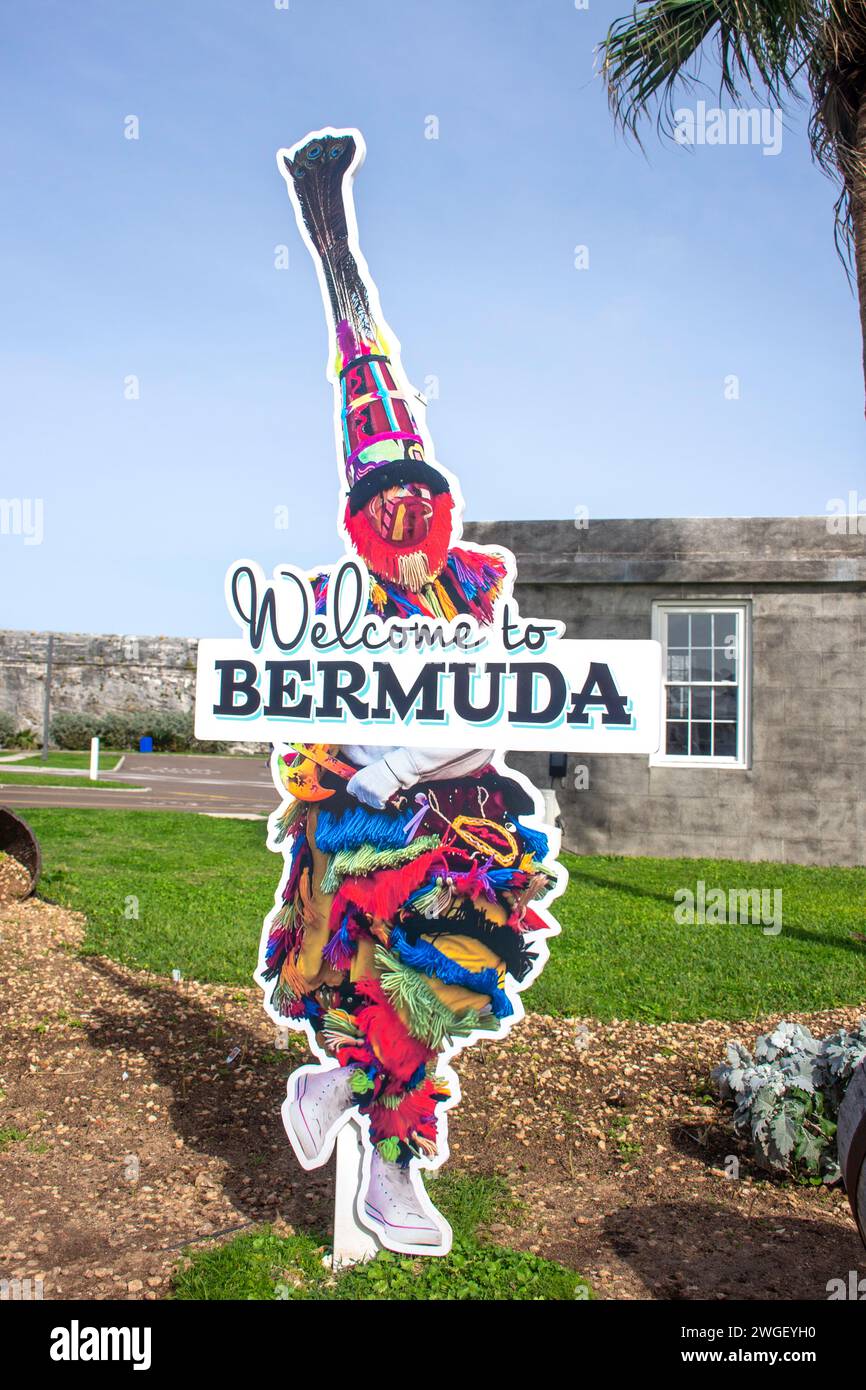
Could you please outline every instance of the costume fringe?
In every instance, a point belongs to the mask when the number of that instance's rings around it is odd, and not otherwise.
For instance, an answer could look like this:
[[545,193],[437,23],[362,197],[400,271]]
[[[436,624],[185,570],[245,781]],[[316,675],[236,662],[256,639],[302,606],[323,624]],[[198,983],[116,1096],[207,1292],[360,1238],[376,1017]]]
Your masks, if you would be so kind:
[[534,859],[540,862],[547,857],[549,850],[549,841],[547,835],[543,832],[528,826],[519,821],[518,828],[520,836],[526,846],[530,851]]
[[402,848],[379,850],[370,845],[365,845],[356,850],[342,850],[332,856],[321,882],[322,890],[327,893],[337,892],[342,879],[349,876],[362,876],[383,869],[395,868],[430,850],[437,848],[440,843],[439,836],[430,835],[421,837]]
[[514,1011],[510,1000],[500,985],[499,971],[493,965],[477,972],[473,972],[447,956],[431,943],[422,939],[411,945],[399,929],[395,928],[391,934],[390,949],[404,965],[429,976],[434,976],[446,984],[461,986],[476,993],[489,996],[491,1010],[497,1018],[511,1017]]
[[[432,922],[417,916],[402,916],[399,931],[412,946],[423,936],[433,936],[434,940],[442,935],[464,935],[483,943],[502,961],[509,975],[519,982],[525,979],[537,959],[524,940],[524,933],[539,928],[522,924],[519,930],[507,924],[493,923],[479,911],[464,905],[458,914],[444,922]],[[540,927],[546,926],[539,919],[535,919]]]
[[303,905],[300,897],[296,896],[292,900],[285,902],[275,915],[270,927],[265,957],[265,979],[271,978],[278,972],[284,958],[300,944],[303,931]]
[[505,563],[499,556],[455,547],[449,553],[447,568],[468,603],[469,610],[488,625],[493,619],[495,602],[500,597],[506,573]]
[[448,547],[452,529],[453,498],[448,490],[434,495],[431,500],[432,512],[429,530],[421,546],[404,546],[382,537],[374,528],[364,507],[353,513],[348,502],[344,515],[344,525],[354,548],[364,561],[369,571],[387,588],[389,582],[414,594],[439,576],[449,557]]
[[349,1041],[359,1041],[363,1035],[350,1014],[345,1010],[337,1008],[327,1009],[324,1014],[322,1022],[322,1029],[324,1044],[329,1050],[333,1050]]
[[499,1022],[493,1014],[483,1015],[472,1009],[459,1016],[445,1006],[432,991],[422,976],[410,967],[404,966],[398,958],[380,946],[375,949],[375,960],[381,971],[381,987],[394,1007],[405,1010],[409,1018],[408,1026],[410,1033],[436,1051],[440,1050],[450,1037],[466,1036],[475,1030],[496,1031]]
[[340,815],[324,810],[320,811],[317,821],[315,835],[317,847],[324,853],[331,854],[370,847],[376,850],[397,849],[405,846],[405,827],[412,816],[412,812],[399,813],[379,811],[357,806]]
[[393,1139],[411,1144],[419,1138],[435,1145],[436,1132],[435,1105],[446,1096],[438,1092],[433,1080],[425,1080],[422,1085],[397,1097],[388,1097],[374,1102],[365,1110],[370,1119],[372,1140],[377,1144],[384,1140]]
[[[363,511],[346,517],[347,529],[353,544],[371,572],[371,584],[368,611],[385,616],[408,617],[418,615],[449,619],[463,612],[471,614],[487,625],[493,620],[495,603],[501,595],[506,572],[505,562],[498,556],[458,547],[446,551],[451,528],[450,508],[452,501],[450,494],[444,493],[434,498],[434,526],[425,543],[427,576],[423,579],[420,571],[409,576],[411,583],[401,576],[399,548],[383,541],[372,529]],[[314,577],[316,613],[326,612],[328,575]],[[439,503],[448,505],[449,513],[440,520],[436,512]],[[414,562],[419,552],[410,552],[410,559]]]
[[426,878],[440,851],[435,849],[426,852],[398,868],[370,874],[365,877],[344,879],[332,902],[330,922],[332,930],[336,930],[347,910],[353,906],[373,919],[389,922]]
[[381,982],[372,978],[365,978],[355,984],[356,993],[368,1001],[355,1011],[355,1023],[363,1034],[363,1044],[341,1048],[338,1055],[343,1062],[359,1061],[363,1066],[373,1064],[382,1072],[387,1074],[388,1084],[392,1089],[401,1089],[422,1069],[434,1060],[435,1053],[422,1040],[414,1036],[400,1017],[383,988]]
[[458,615],[456,607],[445,589],[438,579],[433,586],[434,591],[438,600],[443,618],[450,621]]
[[305,827],[305,822],[307,807],[305,803],[295,799],[275,821],[276,828],[273,841],[278,844],[282,843],[289,835],[294,834]]
[[355,957],[359,932],[357,925],[351,915],[345,915],[338,931],[332,935],[322,952],[322,958],[333,970],[342,971],[349,969]]
[[526,872],[511,868],[491,869],[492,860],[488,859],[482,866],[474,862],[467,872],[453,871],[447,866],[437,871],[429,883],[423,885],[409,897],[406,907],[431,920],[458,915],[467,899],[482,911],[499,906],[499,894],[512,890],[520,892],[525,890],[530,880]]

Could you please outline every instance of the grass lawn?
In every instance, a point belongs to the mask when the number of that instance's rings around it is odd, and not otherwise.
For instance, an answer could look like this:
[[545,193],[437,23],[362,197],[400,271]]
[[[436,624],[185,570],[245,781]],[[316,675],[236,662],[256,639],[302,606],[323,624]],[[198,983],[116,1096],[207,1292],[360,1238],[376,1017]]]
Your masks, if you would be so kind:
[[[0,787],[43,786],[80,788],[85,787],[94,788],[97,784],[87,777],[72,775],[53,775],[49,772],[43,773],[28,770],[21,773],[7,773],[4,782],[2,765],[0,765]],[[142,784],[111,780],[109,785],[114,789],[140,789]]]
[[[40,752],[15,761],[11,766],[25,768],[64,768],[90,770],[90,753],[59,750],[50,750],[47,761],[43,762]],[[99,749],[99,770],[108,771],[113,769],[123,755],[120,751]]]
[[594,1297],[588,1284],[574,1271],[539,1256],[493,1244],[478,1235],[478,1224],[489,1222],[510,1198],[503,1180],[445,1172],[431,1183],[431,1196],[454,1228],[454,1244],[449,1256],[423,1260],[382,1252],[374,1260],[351,1267],[334,1278],[322,1264],[328,1240],[306,1236],[279,1237],[267,1227],[237,1236],[224,1244],[191,1253],[174,1278],[173,1297],[182,1300],[401,1300],[456,1300],[585,1301]]
[[[567,894],[553,905],[563,933],[551,942],[551,961],[538,983],[523,997],[529,1009],[549,1013],[652,1021],[732,1018],[857,1004],[866,999],[866,869],[809,867],[724,861],[565,856],[571,879]],[[250,983],[263,916],[272,904],[281,862],[264,847],[264,823],[213,819],[182,813],[37,808],[23,812],[43,843],[44,865],[40,893],[84,912],[89,920],[86,949],[163,973],[179,967],[186,977],[229,983]],[[694,886],[700,878],[710,887],[782,889],[783,927],[778,936],[767,936],[758,925],[678,925],[673,917],[675,889]]]

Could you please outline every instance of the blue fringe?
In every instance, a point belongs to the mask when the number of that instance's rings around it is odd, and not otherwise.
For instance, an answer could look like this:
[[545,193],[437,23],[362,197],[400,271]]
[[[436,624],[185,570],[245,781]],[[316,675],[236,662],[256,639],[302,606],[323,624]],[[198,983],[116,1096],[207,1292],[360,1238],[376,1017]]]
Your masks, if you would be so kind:
[[424,1081],[426,1074],[426,1063],[422,1062],[406,1083],[405,1088],[408,1091],[414,1090]]
[[531,851],[536,859],[540,861],[545,859],[549,850],[549,844],[548,837],[542,832],[518,822],[519,833],[527,849]]
[[472,972],[446,956],[430,943],[420,940],[414,945],[410,945],[399,929],[395,928],[391,933],[389,949],[397,955],[401,962],[422,973],[434,976],[447,984],[458,985],[478,993],[490,995],[492,1013],[499,1018],[511,1016],[513,1012],[512,1004],[503,990],[499,987],[497,970],[492,966],[478,972]]
[[411,809],[401,813],[378,811],[363,807],[356,807],[339,817],[328,811],[320,811],[316,824],[315,836],[317,846],[323,853],[335,853],[341,850],[354,850],[368,845],[377,850],[403,848],[406,844],[404,829],[414,813]]

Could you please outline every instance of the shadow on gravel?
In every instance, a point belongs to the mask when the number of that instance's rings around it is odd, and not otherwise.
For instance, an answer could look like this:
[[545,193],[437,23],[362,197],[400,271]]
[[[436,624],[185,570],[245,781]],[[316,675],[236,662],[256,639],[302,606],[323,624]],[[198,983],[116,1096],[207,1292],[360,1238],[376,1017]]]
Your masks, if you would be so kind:
[[[217,1008],[205,1006],[181,986],[159,981],[136,983],[103,958],[91,957],[87,963],[111,983],[117,994],[117,1009],[95,1008],[87,1039],[97,1049],[122,1048],[139,1052],[156,1083],[170,1088],[173,1098],[169,1108],[173,1128],[188,1148],[226,1164],[223,1188],[241,1215],[252,1222],[281,1218],[299,1230],[318,1233],[329,1228],[333,1206],[332,1164],[312,1174],[301,1170],[286,1139],[280,1115],[288,1073],[310,1057],[300,1035],[290,1034],[290,1051],[283,1052],[267,1047],[260,1032],[234,1019],[222,1019]],[[144,1013],[131,1013],[123,1004],[129,998],[144,1006]],[[237,1048],[240,1052],[230,1065],[226,1060]]]
[[749,1218],[721,1205],[701,1202],[634,1206],[609,1215],[603,1227],[613,1251],[628,1263],[652,1297],[673,1300],[827,1300],[829,1280],[847,1279],[850,1269],[866,1273],[863,1248],[853,1227],[847,1236],[833,1221],[782,1217]]

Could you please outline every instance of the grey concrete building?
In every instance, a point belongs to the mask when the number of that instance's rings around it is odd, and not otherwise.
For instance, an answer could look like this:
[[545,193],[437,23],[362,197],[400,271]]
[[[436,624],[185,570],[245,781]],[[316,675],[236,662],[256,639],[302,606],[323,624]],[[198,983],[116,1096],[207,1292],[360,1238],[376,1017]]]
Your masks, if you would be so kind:
[[[598,520],[582,529],[569,522],[490,522],[466,526],[468,539],[509,545],[518,559],[517,596],[524,616],[561,617],[571,638],[659,638],[665,652],[665,723],[659,755],[571,758],[559,793],[565,846],[581,853],[711,857],[847,865],[866,864],[866,540],[855,517]],[[544,756],[512,755],[540,786],[551,785]]]

